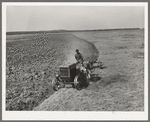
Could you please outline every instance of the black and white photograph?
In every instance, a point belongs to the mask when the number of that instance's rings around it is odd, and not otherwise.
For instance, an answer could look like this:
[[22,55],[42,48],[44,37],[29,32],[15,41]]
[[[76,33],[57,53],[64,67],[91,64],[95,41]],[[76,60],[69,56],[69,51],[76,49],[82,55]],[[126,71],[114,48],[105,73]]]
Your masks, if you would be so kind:
[[4,120],[131,120],[148,120],[148,3],[144,2],[118,3],[113,2],[111,3],[53,3],[48,2],[42,3],[27,3],[8,3],[2,3],[2,26],[3,30],[2,51],[2,87],[3,85],[2,93],[3,103],[2,107],[3,117]]

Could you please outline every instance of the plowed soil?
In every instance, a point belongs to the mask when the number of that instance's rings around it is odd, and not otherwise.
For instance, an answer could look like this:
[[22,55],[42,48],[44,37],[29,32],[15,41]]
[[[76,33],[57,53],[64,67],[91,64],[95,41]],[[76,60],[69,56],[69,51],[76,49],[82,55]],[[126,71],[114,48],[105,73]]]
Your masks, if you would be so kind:
[[[68,32],[62,33],[29,34],[11,35],[7,35],[6,54],[7,59],[6,74],[6,110],[10,111],[32,111],[30,110],[39,111],[144,111],[144,29],[135,29],[133,30],[122,30],[100,31],[75,32],[69,33]],[[94,60],[97,58],[104,63],[105,69],[97,69],[91,74],[97,75],[99,79],[94,80],[90,79],[90,84],[88,87],[81,90],[77,90],[69,86],[63,88],[56,92],[52,88],[51,83],[53,75],[58,72],[58,67],[63,64],[67,62],[74,63],[75,61],[74,54],[77,47],[84,56],[85,60]]]
[[12,111],[21,110],[32,110],[41,103],[47,98],[54,93],[51,83],[54,74],[58,72],[59,65],[69,62],[71,63],[75,63],[75,59],[74,57],[75,53],[75,49],[78,48],[83,54],[86,60],[95,60],[98,56],[98,51],[93,44],[83,39],[81,39],[69,33],[54,33],[50,34],[35,34],[13,35],[7,35],[6,54],[7,61],[6,72],[6,110],[14,110]]

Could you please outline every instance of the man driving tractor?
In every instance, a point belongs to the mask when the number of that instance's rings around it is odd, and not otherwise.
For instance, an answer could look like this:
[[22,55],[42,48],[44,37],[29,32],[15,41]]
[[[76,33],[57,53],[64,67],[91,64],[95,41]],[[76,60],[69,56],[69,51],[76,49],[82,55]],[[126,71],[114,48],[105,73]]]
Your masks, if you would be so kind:
[[75,58],[77,61],[77,63],[79,63],[83,64],[83,60],[84,62],[83,58],[84,58],[82,54],[80,53],[78,49],[76,49],[75,53],[76,51]]
[[78,49],[77,50],[76,48],[75,53],[76,51],[75,58],[77,62],[76,68],[77,70],[77,74],[80,74],[82,72],[86,73],[86,70],[84,66],[83,68],[83,64],[84,60],[83,58],[84,58],[82,54],[80,53]]

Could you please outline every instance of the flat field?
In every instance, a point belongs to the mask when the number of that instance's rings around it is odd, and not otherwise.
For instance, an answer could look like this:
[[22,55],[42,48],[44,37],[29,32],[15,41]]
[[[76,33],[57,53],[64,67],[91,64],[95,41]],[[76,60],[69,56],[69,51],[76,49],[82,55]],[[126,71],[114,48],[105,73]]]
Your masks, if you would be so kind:
[[68,33],[55,33],[51,34],[33,34],[11,35],[7,35],[6,52],[6,89],[6,110],[31,110],[42,102],[52,94],[54,93],[51,84],[52,78],[54,74],[58,72],[58,66],[68,62],[73,63],[75,62],[74,53],[75,55],[75,49],[77,48],[82,51],[86,60],[95,60],[98,56],[98,51],[93,44]]
[[[6,51],[7,55],[7,65],[6,96],[6,110],[25,110],[48,111],[144,111],[144,29],[136,29],[132,30],[128,30],[118,30],[96,31],[77,32],[65,33],[50,34],[50,33],[45,34],[14,35],[7,35],[7,47]],[[58,72],[58,66],[66,62],[74,62],[74,50],[77,48],[84,54],[85,60],[93,60],[98,57],[100,61],[102,61],[106,67],[105,69],[97,69],[93,72],[101,78],[97,81],[91,81],[89,86],[84,89],[79,91],[73,88],[63,88],[56,92],[53,91],[51,85],[51,80],[52,74]],[[13,66],[12,70],[8,69]]]

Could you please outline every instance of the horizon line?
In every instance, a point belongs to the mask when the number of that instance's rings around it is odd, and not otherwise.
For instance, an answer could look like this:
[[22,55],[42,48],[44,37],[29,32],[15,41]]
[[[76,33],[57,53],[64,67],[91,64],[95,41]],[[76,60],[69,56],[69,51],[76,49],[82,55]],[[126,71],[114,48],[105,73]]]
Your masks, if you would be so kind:
[[85,30],[87,29],[83,30],[70,30],[62,29],[48,30],[35,30],[31,31],[33,30],[21,31],[6,31],[6,33],[10,33],[19,32],[17,33],[22,32],[48,32],[59,31],[57,32],[63,31],[61,32],[65,31],[65,32],[69,31],[67,32],[72,31],[99,31],[103,30],[101,31],[106,30],[117,30],[130,29],[144,29],[144,27],[139,28],[141,27],[137,27],[135,28],[119,28],[105,29],[89,29]]

